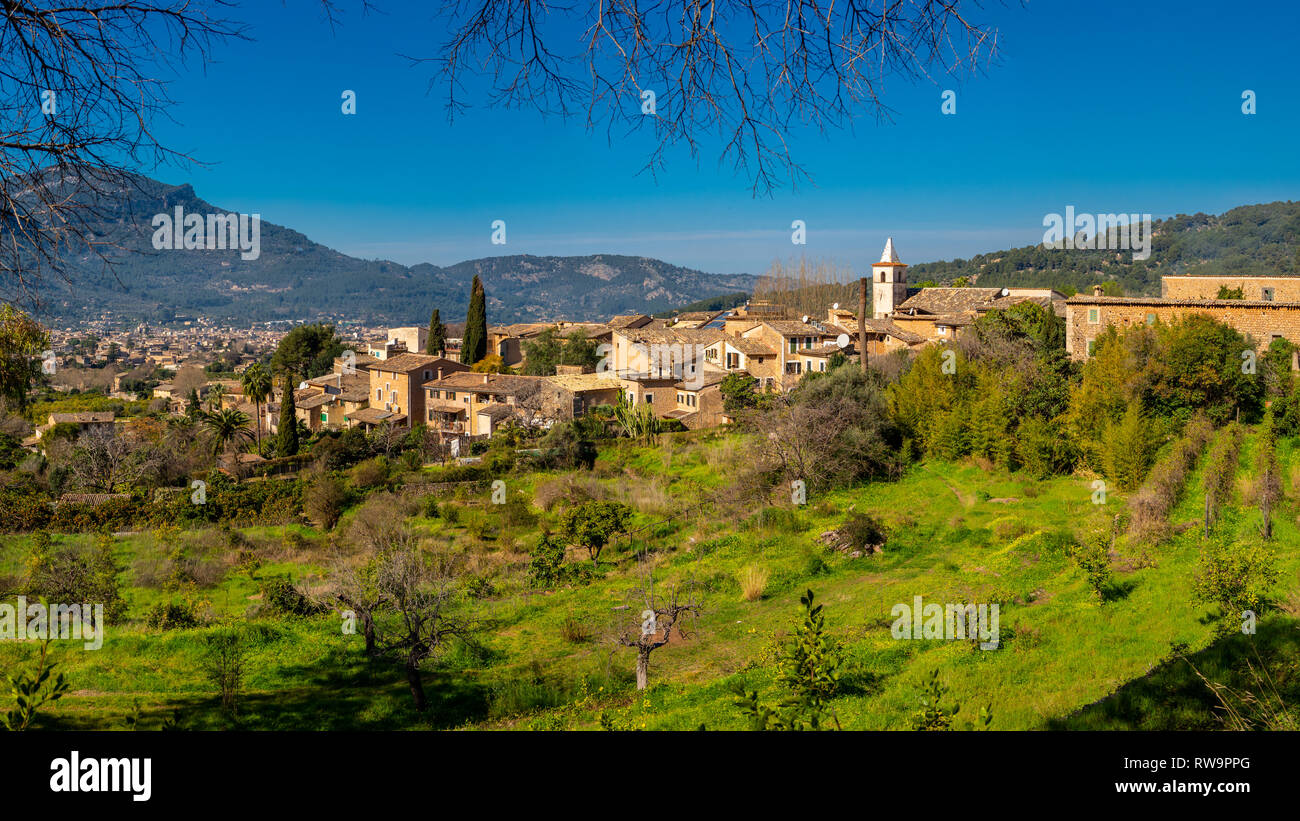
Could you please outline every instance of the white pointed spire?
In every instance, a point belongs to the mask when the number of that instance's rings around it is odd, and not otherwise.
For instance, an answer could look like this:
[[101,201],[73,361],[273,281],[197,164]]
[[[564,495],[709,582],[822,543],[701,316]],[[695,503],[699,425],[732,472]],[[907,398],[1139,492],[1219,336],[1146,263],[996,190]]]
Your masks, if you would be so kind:
[[880,263],[887,263],[896,264],[901,262],[893,245],[892,237],[889,237],[882,253]]

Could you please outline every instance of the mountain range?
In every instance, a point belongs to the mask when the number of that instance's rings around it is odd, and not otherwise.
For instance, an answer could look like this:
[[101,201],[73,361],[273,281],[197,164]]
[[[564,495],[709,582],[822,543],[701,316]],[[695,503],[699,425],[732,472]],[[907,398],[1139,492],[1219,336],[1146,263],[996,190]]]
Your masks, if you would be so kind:
[[[485,285],[491,323],[564,319],[599,320],[617,314],[660,313],[694,303],[735,302],[753,290],[759,279],[749,274],[711,274],[650,258],[617,255],[555,256],[511,255],[470,260],[443,267],[426,263],[407,266],[391,261],[357,259],[329,248],[288,227],[260,221],[260,252],[255,259],[237,249],[155,249],[157,215],[230,213],[199,198],[190,185],[171,185],[138,175],[118,189],[100,195],[89,210],[88,226],[94,238],[108,245],[111,268],[91,253],[64,260],[68,282],[47,277],[42,318],[76,322],[104,314],[156,322],[191,315],[234,324],[273,321],[348,320],[395,325],[426,323],[431,309],[439,308],[446,323],[464,318],[472,279],[477,274]],[[1235,208],[1220,215],[1181,215],[1153,222],[1150,259],[1136,260],[1130,252],[1052,249],[1037,245],[985,253],[966,259],[914,264],[908,271],[911,284],[949,284],[958,279],[983,286],[1055,287],[1070,293],[1110,280],[1132,295],[1158,295],[1160,275],[1208,273],[1300,275],[1300,202],[1281,201]]]
[[42,297],[44,318],[76,321],[106,314],[159,322],[187,314],[235,324],[280,320],[360,320],[370,324],[425,324],[433,307],[439,308],[446,322],[464,318],[473,275],[481,277],[487,293],[489,321],[496,323],[561,319],[596,320],[618,314],[653,313],[716,296],[751,290],[756,278],[748,274],[715,275],[650,258],[603,254],[587,256],[506,256],[469,260],[444,267],[426,263],[407,266],[390,261],[360,259],[335,251],[290,228],[260,220],[260,252],[255,259],[237,249],[155,248],[155,237],[159,216],[229,214],[198,196],[190,185],[170,185],[145,177],[133,177],[130,183],[93,202],[85,222],[92,234],[111,247],[105,253],[112,266],[90,253],[63,260],[68,282],[48,277]]

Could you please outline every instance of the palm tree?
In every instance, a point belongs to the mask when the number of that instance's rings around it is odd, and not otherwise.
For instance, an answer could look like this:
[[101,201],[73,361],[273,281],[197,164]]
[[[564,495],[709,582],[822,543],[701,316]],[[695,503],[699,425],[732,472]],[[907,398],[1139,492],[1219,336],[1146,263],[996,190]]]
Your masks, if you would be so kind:
[[209,391],[208,402],[210,409],[216,410],[220,410],[222,406],[222,400],[226,392],[225,386],[219,383],[212,386]]
[[242,387],[246,397],[254,402],[257,410],[257,418],[255,427],[259,453],[261,450],[261,438],[262,416],[261,409],[262,403],[266,401],[272,390],[272,379],[269,370],[260,363],[253,363],[244,372],[241,378]]
[[212,439],[213,445],[212,456],[216,457],[231,443],[252,440],[252,434],[249,429],[250,418],[243,412],[236,409],[222,409],[202,413],[200,421]]

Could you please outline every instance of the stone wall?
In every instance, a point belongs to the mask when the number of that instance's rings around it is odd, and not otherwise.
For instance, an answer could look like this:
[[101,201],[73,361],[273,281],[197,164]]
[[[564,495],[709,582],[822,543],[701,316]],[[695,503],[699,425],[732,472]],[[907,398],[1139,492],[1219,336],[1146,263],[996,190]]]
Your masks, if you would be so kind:
[[1220,287],[1225,286],[1231,290],[1241,288],[1244,300],[1259,301],[1265,300],[1264,288],[1273,288],[1273,301],[1284,302],[1300,302],[1300,277],[1272,276],[1217,275],[1213,276],[1165,276],[1161,278],[1161,297],[1170,300],[1217,300]]

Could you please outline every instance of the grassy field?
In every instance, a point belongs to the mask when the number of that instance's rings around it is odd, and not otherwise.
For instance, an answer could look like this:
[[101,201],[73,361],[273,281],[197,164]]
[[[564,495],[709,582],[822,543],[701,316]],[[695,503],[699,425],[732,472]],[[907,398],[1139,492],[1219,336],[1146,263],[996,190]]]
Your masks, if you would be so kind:
[[[484,493],[460,494],[458,519],[412,517],[419,534],[463,552],[489,585],[474,605],[485,626],[473,642],[457,642],[430,666],[428,715],[414,712],[399,666],[365,659],[359,637],[342,634],[338,614],[293,619],[265,616],[259,591],[265,578],[285,573],[307,589],[322,589],[331,564],[350,555],[345,538],[356,508],[329,535],[301,526],[240,531],[261,567],[236,567],[228,536],[212,530],[179,537],[205,569],[197,595],[212,621],[200,628],[164,632],[146,627],[140,615],[167,596],[159,582],[169,549],[165,533],[120,534],[116,543],[131,620],[109,628],[101,651],[58,642],[55,657],[73,690],[42,717],[42,727],[114,729],[138,710],[140,726],[271,729],[595,729],[602,723],[625,729],[739,729],[747,726],[730,687],[737,680],[775,700],[775,648],[799,616],[799,595],[811,587],[826,608],[827,623],[844,648],[849,665],[832,709],[844,729],[907,729],[927,677],[936,670],[966,719],[989,704],[995,729],[1216,727],[1213,697],[1191,666],[1215,681],[1252,686],[1251,661],[1285,697],[1297,696],[1297,621],[1287,602],[1300,570],[1296,496],[1300,464],[1291,441],[1278,446],[1287,499],[1273,517],[1281,579],[1255,636],[1216,634],[1212,607],[1196,603],[1190,591],[1202,540],[1199,469],[1170,521],[1189,524],[1169,542],[1152,548],[1117,539],[1112,557],[1114,578],[1101,603],[1065,549],[1072,539],[1109,528],[1126,503],[1119,492],[1094,505],[1091,476],[1046,480],[936,461],[915,465],[903,478],[811,497],[805,507],[776,506],[728,516],[698,504],[708,491],[725,486],[745,459],[745,440],[735,433],[667,437],[659,448],[620,442],[603,449],[592,475],[540,473],[507,477],[508,492],[530,503],[530,521],[504,524]],[[592,494],[625,501],[637,510],[632,536],[608,548],[595,581],[546,591],[530,587],[524,567],[541,526],[555,527],[556,511],[542,508],[573,481]],[[702,616],[652,657],[649,689],[639,694],[632,685],[633,653],[612,643],[608,626],[642,581],[640,555],[653,567],[656,584],[695,582],[705,597]],[[968,641],[895,640],[890,609],[917,596],[934,603],[999,603],[1001,647],[983,652]],[[244,625],[251,653],[236,719],[224,715],[200,665],[204,634],[231,624]],[[883,553],[857,558],[826,549],[817,538],[855,512],[871,512],[890,530]],[[1249,505],[1255,433],[1243,443],[1233,504],[1240,512],[1218,526],[1257,530],[1261,515]],[[0,539],[0,580],[21,575],[30,537]],[[740,576],[751,569],[768,576],[761,596],[750,602],[742,596]],[[32,657],[32,643],[0,643],[0,667]],[[56,543],[92,542],[92,536],[55,535]]]

